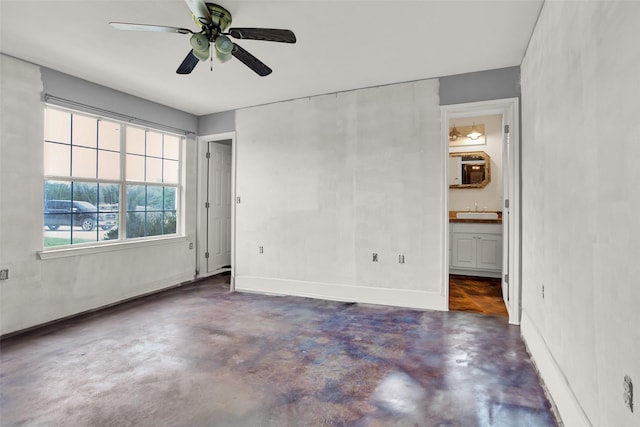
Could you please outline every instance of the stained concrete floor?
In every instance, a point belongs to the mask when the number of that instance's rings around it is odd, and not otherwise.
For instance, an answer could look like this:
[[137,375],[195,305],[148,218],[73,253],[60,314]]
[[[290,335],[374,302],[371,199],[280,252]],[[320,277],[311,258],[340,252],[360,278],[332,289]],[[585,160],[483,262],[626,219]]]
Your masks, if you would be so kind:
[[557,426],[545,394],[516,327],[508,325],[505,317],[459,312],[435,312],[297,298],[229,293],[226,275],[3,340],[0,355],[0,424],[4,426],[349,426]]

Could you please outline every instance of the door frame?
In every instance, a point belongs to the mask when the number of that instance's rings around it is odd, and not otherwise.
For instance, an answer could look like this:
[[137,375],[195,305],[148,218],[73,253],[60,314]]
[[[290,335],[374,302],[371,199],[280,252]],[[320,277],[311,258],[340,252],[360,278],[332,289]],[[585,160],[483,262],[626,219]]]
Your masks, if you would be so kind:
[[[444,166],[444,210],[443,214],[445,235],[443,240],[444,280],[445,299],[448,306],[449,296],[449,201],[448,174],[449,142],[448,138],[449,120],[455,118],[502,114],[503,118],[503,136],[505,124],[509,126],[509,143],[510,147],[507,162],[510,172],[502,177],[508,179],[509,195],[503,195],[503,199],[508,198],[510,207],[507,211],[503,205],[503,213],[508,212],[503,217],[503,227],[509,228],[508,248],[503,248],[503,259],[508,260],[506,267],[503,263],[502,281],[506,270],[509,275],[508,279],[509,299],[507,305],[510,324],[520,324],[521,312],[521,239],[520,166],[520,131],[519,98],[502,99],[449,105],[441,106],[441,143],[447,148],[442,150],[443,155],[442,162]],[[505,146],[507,138],[503,138],[503,156],[508,154]]]
[[236,174],[236,132],[228,132],[223,133],[199,136],[197,140],[198,148],[198,160],[197,165],[198,171],[196,217],[196,278],[202,278],[225,272],[230,269],[221,269],[208,273],[205,271],[206,261],[205,257],[207,233],[206,221],[207,211],[205,204],[207,199],[208,185],[208,181],[206,165],[207,160],[206,155],[208,148],[210,142],[216,143],[231,140],[231,239],[230,243],[231,255],[231,269],[230,290],[235,291],[235,239],[236,237],[235,228],[236,212],[235,214]]

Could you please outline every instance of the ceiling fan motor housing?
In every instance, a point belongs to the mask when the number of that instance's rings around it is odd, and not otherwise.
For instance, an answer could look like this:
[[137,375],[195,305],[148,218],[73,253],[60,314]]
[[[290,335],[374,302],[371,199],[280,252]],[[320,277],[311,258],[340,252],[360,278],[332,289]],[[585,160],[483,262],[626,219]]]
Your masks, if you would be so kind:
[[[211,3],[205,3],[210,13],[212,22],[214,28],[218,28],[220,32],[225,31],[232,22],[232,16],[230,12],[223,7],[219,5]],[[198,26],[202,27],[202,22],[194,15],[191,17]]]

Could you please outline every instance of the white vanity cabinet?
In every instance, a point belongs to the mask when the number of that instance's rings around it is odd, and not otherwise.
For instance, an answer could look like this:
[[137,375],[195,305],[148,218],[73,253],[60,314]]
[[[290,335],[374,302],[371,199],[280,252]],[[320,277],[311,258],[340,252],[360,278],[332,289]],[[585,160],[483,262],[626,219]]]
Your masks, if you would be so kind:
[[456,274],[487,277],[501,277],[502,263],[502,224],[486,223],[450,223],[450,274]]

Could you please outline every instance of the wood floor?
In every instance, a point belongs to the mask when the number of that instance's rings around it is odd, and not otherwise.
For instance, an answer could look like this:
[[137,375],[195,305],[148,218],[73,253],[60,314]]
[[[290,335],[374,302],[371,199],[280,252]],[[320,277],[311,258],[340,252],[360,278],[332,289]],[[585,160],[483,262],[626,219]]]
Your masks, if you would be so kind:
[[504,303],[501,288],[501,280],[496,278],[487,278],[457,275],[450,275],[449,309],[452,311],[461,311],[479,313],[491,315],[508,316],[508,314]]

